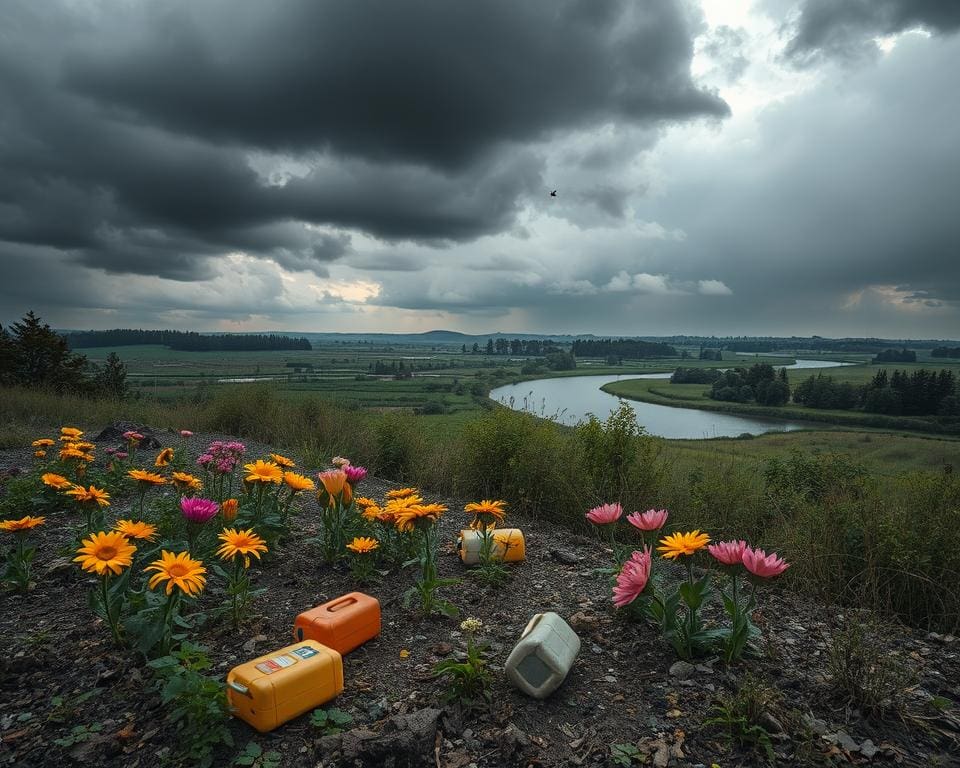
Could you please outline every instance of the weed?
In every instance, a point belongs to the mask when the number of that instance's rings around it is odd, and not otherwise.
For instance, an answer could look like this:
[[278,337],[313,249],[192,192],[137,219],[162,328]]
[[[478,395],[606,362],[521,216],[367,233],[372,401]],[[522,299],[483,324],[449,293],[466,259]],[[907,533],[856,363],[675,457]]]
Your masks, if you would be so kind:
[[722,697],[715,702],[711,710],[715,715],[704,722],[704,726],[717,726],[725,731],[730,743],[751,751],[757,753],[762,751],[770,763],[775,762],[775,755],[770,735],[761,723],[762,716],[777,704],[779,696],[775,690],[754,676],[748,676],[743,679],[738,690],[730,696]]
[[886,650],[878,638],[883,635],[880,627],[854,619],[844,629],[831,636],[828,652],[828,660],[831,684],[835,692],[844,704],[857,708],[868,717],[882,719],[892,714],[903,714],[905,691],[915,682],[915,676],[902,659]]
[[53,743],[58,747],[68,748],[80,743],[88,741],[100,732],[103,727],[99,722],[88,726],[82,725],[74,726],[66,737],[53,740]]
[[322,735],[333,735],[341,733],[346,727],[352,724],[354,719],[352,715],[336,708],[325,709],[320,708],[313,710],[309,723],[321,731]]
[[234,759],[233,764],[237,766],[251,766],[251,768],[279,768],[282,757],[280,753],[276,751],[270,751],[264,752],[262,748],[255,742],[251,741],[245,747]]
[[631,743],[618,743],[610,745],[610,757],[613,764],[627,768],[635,764],[645,764],[648,760],[648,756],[637,748],[637,746]]

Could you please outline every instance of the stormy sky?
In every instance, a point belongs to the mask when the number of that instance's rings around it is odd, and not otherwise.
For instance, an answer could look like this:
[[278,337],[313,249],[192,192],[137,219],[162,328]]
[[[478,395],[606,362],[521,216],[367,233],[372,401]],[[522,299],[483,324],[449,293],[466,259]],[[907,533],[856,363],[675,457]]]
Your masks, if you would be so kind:
[[456,4],[445,0],[164,0],[5,0],[0,9],[0,322],[9,323],[31,308],[60,328],[144,327],[219,330],[543,332],[617,334],[808,334],[960,338],[960,3],[937,0],[495,0]]

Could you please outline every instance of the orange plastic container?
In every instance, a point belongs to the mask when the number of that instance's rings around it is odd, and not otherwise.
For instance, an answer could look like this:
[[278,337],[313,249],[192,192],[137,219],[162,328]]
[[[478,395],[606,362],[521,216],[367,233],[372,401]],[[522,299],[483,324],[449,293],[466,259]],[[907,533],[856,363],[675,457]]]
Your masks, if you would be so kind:
[[[519,562],[525,560],[525,539],[521,530],[514,528],[494,529],[492,552],[493,559],[500,560],[504,562]],[[476,530],[468,529],[460,532],[457,547],[459,555],[463,563],[470,565],[479,563],[482,540],[480,532]]]
[[297,615],[292,632],[295,640],[312,639],[342,654],[348,653],[379,634],[381,630],[381,615],[379,601],[375,598],[360,592],[352,592]]
[[336,697],[344,688],[341,654],[310,639],[280,649],[237,666],[227,674],[227,694],[231,713],[261,732],[267,732],[292,719]]

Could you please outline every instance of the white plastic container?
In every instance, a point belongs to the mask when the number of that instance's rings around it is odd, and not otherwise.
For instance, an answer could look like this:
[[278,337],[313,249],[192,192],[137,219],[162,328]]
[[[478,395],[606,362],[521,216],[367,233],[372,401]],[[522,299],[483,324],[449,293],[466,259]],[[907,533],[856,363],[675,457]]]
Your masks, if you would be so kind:
[[545,699],[562,684],[579,652],[581,643],[579,637],[559,615],[553,612],[546,612],[534,616],[526,626],[517,645],[513,649],[505,664],[506,676],[518,689],[530,696],[539,699]]
[[[519,562],[525,560],[525,540],[522,530],[514,528],[495,529],[493,533],[492,555],[493,559],[505,562]],[[458,552],[463,563],[467,565],[473,565],[479,563],[481,550],[483,541],[481,531],[466,529],[460,532],[457,545]]]

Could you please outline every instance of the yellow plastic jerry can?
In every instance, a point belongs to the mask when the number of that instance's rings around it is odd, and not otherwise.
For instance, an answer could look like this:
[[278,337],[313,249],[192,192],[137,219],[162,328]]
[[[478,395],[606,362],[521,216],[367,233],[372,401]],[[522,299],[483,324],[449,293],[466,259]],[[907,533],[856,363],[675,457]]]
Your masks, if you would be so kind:
[[[493,538],[492,553],[493,559],[505,562],[519,562],[525,560],[525,542],[523,532],[519,529],[513,528],[493,529]],[[460,532],[457,548],[462,562],[468,565],[478,564],[482,543],[481,533],[477,530],[467,529]]]
[[246,722],[260,732],[268,732],[288,721],[336,697],[344,689],[342,659],[338,652],[312,640],[307,640],[283,648],[234,667],[227,675],[227,694],[232,714]]

